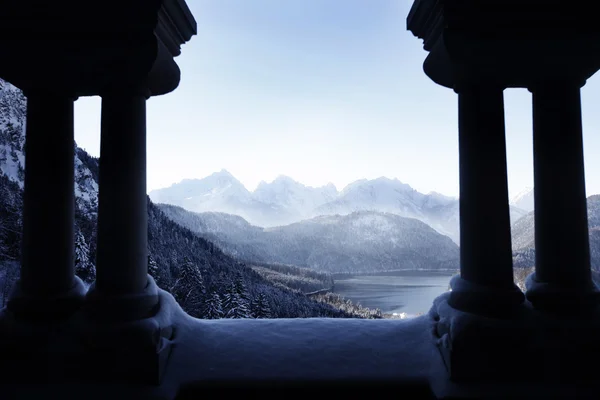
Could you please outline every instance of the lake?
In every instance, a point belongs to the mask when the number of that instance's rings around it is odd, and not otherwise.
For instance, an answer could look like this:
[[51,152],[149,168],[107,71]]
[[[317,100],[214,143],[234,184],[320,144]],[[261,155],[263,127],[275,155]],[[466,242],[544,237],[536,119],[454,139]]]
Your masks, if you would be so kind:
[[399,271],[382,274],[370,275],[339,276],[335,277],[335,292],[354,302],[369,308],[378,308],[384,313],[405,313],[410,316],[428,312],[436,297],[448,290],[449,280],[453,274],[449,272],[409,271]]

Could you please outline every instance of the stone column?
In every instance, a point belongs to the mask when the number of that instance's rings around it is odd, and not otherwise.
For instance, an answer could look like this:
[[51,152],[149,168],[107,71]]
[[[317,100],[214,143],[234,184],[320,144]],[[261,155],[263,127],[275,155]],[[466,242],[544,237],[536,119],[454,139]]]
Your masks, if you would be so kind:
[[561,81],[557,82],[545,82],[529,89],[533,94],[534,187],[535,203],[535,227],[536,269],[527,282],[527,297],[536,308],[575,310],[598,304],[598,291],[591,279],[587,210],[584,171],[580,89],[583,84],[577,81]]
[[27,95],[27,118],[26,123],[24,196],[23,200],[23,224],[21,276],[8,304],[9,309],[17,313],[35,314],[36,318],[62,316],[72,313],[80,306],[85,293],[81,280],[75,276],[74,257],[74,97],[64,94],[29,91]]
[[116,301],[121,312],[125,318],[138,319],[148,317],[158,300],[155,286],[147,271],[147,205],[146,182],[146,106],[147,94],[143,90],[124,88],[107,92],[102,96],[100,170],[97,251],[97,278],[88,296],[90,305],[95,304],[96,311],[103,310],[108,314],[116,312],[111,305]]
[[464,86],[456,90],[459,96],[459,158],[460,180],[460,277],[455,277],[451,283],[452,291],[448,302],[452,307],[466,311],[484,314],[489,314],[508,311],[523,302],[523,295],[513,281],[511,239],[507,182],[507,174],[503,93],[503,87]]
[[173,331],[170,324],[171,303],[167,300],[158,304],[161,293],[147,270],[147,233],[146,154],[146,101],[149,96],[146,91],[128,87],[120,87],[103,94],[102,99],[100,168],[97,252],[97,279],[89,290],[85,300],[82,339],[88,346],[86,355],[88,362],[85,373],[93,375],[98,381],[155,384],[160,382],[171,349],[170,344]]

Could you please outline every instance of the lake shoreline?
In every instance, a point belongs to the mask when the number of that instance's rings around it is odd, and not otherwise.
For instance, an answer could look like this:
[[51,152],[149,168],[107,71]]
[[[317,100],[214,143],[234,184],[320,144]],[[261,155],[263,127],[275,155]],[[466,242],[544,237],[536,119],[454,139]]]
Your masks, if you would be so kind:
[[412,275],[419,276],[425,273],[429,275],[438,275],[451,276],[459,273],[459,270],[453,269],[395,269],[393,270],[389,270],[374,272],[331,273],[331,276],[335,283],[336,280],[343,280],[350,279],[354,277],[373,276],[408,276]]
[[356,304],[372,309],[380,309],[385,319],[400,319],[409,318],[429,312],[435,298],[448,290],[451,277],[459,271],[452,270],[416,270],[412,269],[363,274],[345,274],[334,277],[333,293],[340,295]]

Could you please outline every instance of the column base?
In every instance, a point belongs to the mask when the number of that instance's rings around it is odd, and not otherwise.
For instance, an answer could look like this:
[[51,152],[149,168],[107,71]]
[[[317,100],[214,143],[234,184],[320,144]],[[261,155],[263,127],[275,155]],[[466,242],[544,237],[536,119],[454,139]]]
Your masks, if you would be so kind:
[[71,317],[67,319],[62,313],[60,318],[33,319],[31,312],[23,316],[24,311],[29,311],[30,304],[25,301],[18,303],[17,313],[6,307],[0,311],[0,362],[0,384],[40,384],[62,382],[68,377],[69,361],[73,359],[78,353]]
[[159,304],[159,289],[151,275],[147,275],[148,281],[145,288],[140,293],[120,294],[115,294],[103,292],[98,289],[95,282],[90,287],[86,296],[83,308],[86,315],[92,319],[99,321],[106,321],[110,322],[121,321],[132,321],[145,319],[153,316],[158,312]]
[[526,296],[536,309],[555,312],[563,314],[588,313],[593,312],[600,304],[600,290],[591,280],[587,286],[572,287],[537,281],[535,271],[526,278]]
[[472,314],[455,309],[449,303],[450,294],[446,293],[436,299],[430,313],[435,322],[434,334],[439,352],[451,381],[462,384],[509,383],[538,383],[567,384],[578,383],[595,384],[600,373],[600,367],[596,361],[597,355],[600,351],[600,344],[597,339],[600,334],[600,313],[589,314],[584,318],[577,315],[559,317],[542,313],[534,309],[527,303],[509,317],[501,318],[493,318]]
[[172,317],[172,296],[158,288],[153,278],[148,275],[148,284],[143,292],[134,295],[118,296],[104,295],[94,288],[90,289],[83,309],[78,318],[79,342],[82,347],[86,366],[85,371],[73,371],[81,381],[97,382],[134,383],[156,385],[160,384],[171,350],[171,343],[174,333]]
[[17,319],[42,321],[59,320],[67,318],[72,315],[82,306],[86,291],[84,284],[79,277],[74,276],[73,285],[68,291],[51,296],[36,296],[24,291],[20,279],[15,285],[9,299],[7,306],[7,310],[12,314],[12,318]]
[[504,288],[500,289],[476,284],[464,279],[459,275],[455,275],[450,282],[451,291],[448,302],[452,307],[456,309],[481,315],[496,316],[500,316],[514,313],[522,304],[525,298],[520,289],[514,284],[512,288],[506,289]]
[[82,310],[66,320],[56,321],[41,321],[17,320],[12,312],[6,308],[0,311],[0,384],[55,384],[74,383],[105,384],[118,383],[152,385],[160,384],[171,350],[171,345],[175,330],[173,316],[179,306],[169,293],[158,289],[158,306],[154,315],[143,319],[131,321],[110,321],[93,319]]

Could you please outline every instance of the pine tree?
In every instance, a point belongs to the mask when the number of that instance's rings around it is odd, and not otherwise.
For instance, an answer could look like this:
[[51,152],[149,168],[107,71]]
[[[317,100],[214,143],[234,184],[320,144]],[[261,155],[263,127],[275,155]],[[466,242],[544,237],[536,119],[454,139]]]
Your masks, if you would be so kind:
[[213,291],[211,295],[207,296],[204,305],[202,313],[202,318],[207,319],[218,319],[223,318],[223,312],[221,299],[218,293]]
[[169,259],[170,263],[174,266],[180,265],[179,264],[179,258],[177,253],[175,249],[172,249],[171,252]]
[[225,318],[250,318],[250,312],[248,303],[243,299],[237,291],[236,284],[232,282],[224,296],[223,309],[225,314]]
[[170,291],[185,311],[194,316],[199,317],[202,312],[202,308],[205,292],[206,292],[203,279],[197,267],[189,258],[185,257],[183,263],[180,267],[178,276],[174,284],[169,291]]
[[0,261],[6,259],[8,255],[8,247],[5,243],[6,237],[5,229],[6,229],[4,222],[0,220]]
[[96,273],[95,267],[93,263],[89,260],[89,248],[81,231],[77,229],[75,240],[75,269],[76,273],[85,283],[90,284],[94,281]]
[[272,312],[269,306],[268,301],[265,295],[261,291],[253,303],[253,316],[256,318],[272,318]]
[[14,285],[18,279],[20,275],[20,263],[13,261],[4,261],[0,266],[4,270],[4,275],[0,285],[0,307],[6,306],[9,296],[12,290]]
[[152,277],[156,279],[158,274],[158,266],[156,262],[150,254],[148,254],[148,272]]
[[153,277],[156,283],[159,287],[162,287],[163,281],[159,270],[158,265],[152,256],[148,253],[148,274]]
[[241,299],[245,302],[248,307],[250,303],[250,298],[246,287],[243,281],[241,274],[238,274],[235,279],[233,283],[234,288],[234,292],[238,294]]

